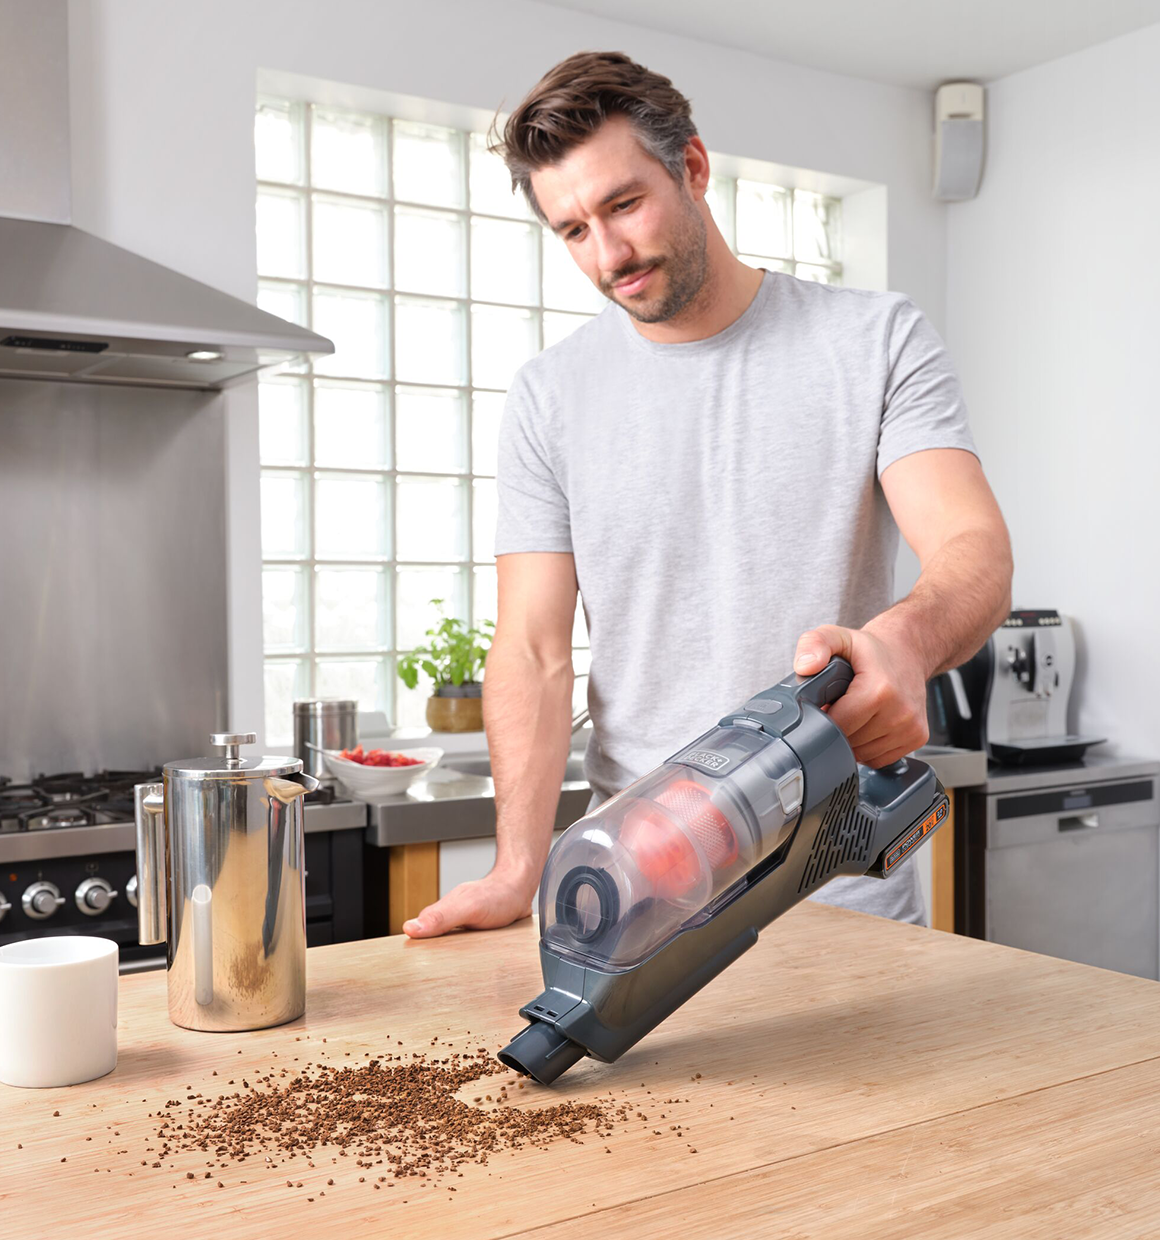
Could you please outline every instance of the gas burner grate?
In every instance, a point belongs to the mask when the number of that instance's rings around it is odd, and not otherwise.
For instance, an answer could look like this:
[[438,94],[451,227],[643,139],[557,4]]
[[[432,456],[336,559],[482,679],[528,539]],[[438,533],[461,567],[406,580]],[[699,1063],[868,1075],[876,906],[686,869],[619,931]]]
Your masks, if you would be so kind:
[[80,772],[70,772],[53,775],[40,774],[32,782],[32,787],[55,800],[70,799],[85,796],[97,790],[93,781]]
[[73,803],[56,804],[48,809],[41,807],[24,811],[16,816],[23,830],[35,830],[94,825],[98,819],[95,810],[88,805]]
[[91,777],[92,783],[111,790],[127,789],[131,798],[134,785],[149,782],[161,782],[162,772],[159,767],[147,770],[105,770]]
[[5,824],[1,829],[23,831],[98,824],[116,821],[132,821],[134,814],[134,784],[161,780],[160,769],[142,771],[106,770],[91,776],[78,772],[66,772],[50,775],[40,774],[29,784],[13,784],[10,777],[0,776],[0,823]]
[[11,817],[26,810],[51,806],[52,799],[31,785],[9,785],[0,790],[0,819]]

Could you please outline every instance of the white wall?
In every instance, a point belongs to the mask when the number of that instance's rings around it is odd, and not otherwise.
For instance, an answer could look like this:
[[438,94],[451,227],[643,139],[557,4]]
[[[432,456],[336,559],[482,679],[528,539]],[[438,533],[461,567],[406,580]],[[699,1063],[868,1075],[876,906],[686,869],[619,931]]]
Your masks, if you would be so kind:
[[69,152],[68,147],[69,69],[67,54],[67,6],[58,0],[30,6],[14,0],[0,0],[0,115],[6,119],[0,135],[0,211],[3,215],[67,223],[70,216]]
[[[700,130],[710,149],[881,183],[888,190],[889,287],[908,292],[943,326],[945,289],[945,212],[929,195],[931,108],[927,94],[790,66],[747,54],[521,0],[427,0],[422,4],[376,0],[204,0],[178,5],[145,0],[70,0],[74,224],[242,297],[255,295],[253,108],[258,72],[274,70],[487,109],[514,105],[542,71],[566,55],[585,48],[621,49],[670,76],[692,99]],[[252,388],[228,395],[231,556],[231,726],[262,730],[256,404]]]
[[1155,646],[1160,599],[1160,294],[1157,204],[1160,200],[1160,25],[1006,78],[988,90],[988,155],[980,196],[948,210],[948,343],[963,376],[975,434],[1014,540],[1016,607],[1056,607],[1076,618],[1082,629],[1086,672],[1079,689],[1079,726],[1109,734],[1127,753],[1160,754],[1160,657]]

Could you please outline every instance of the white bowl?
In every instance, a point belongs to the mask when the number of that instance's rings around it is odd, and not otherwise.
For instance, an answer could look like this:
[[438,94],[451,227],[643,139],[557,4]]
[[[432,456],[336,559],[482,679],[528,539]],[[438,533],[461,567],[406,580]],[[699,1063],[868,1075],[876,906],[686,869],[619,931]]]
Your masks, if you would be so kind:
[[[416,747],[393,750],[421,760],[421,764],[398,767],[382,767],[366,765],[341,757],[341,750],[323,750],[324,761],[329,771],[353,797],[370,801],[402,792],[416,779],[426,775],[438,764],[444,753],[442,749],[430,747]],[[390,749],[388,745],[373,745],[372,748]]]

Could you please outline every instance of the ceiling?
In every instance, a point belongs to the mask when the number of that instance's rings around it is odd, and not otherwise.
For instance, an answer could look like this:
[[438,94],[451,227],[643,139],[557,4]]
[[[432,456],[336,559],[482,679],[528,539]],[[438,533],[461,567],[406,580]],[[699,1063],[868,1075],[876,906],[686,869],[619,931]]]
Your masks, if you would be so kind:
[[930,89],[945,81],[962,79],[988,82],[1160,21],[1160,0],[793,0],[718,0],[711,5],[702,0],[544,0],[558,7],[643,26],[819,69],[903,86]]

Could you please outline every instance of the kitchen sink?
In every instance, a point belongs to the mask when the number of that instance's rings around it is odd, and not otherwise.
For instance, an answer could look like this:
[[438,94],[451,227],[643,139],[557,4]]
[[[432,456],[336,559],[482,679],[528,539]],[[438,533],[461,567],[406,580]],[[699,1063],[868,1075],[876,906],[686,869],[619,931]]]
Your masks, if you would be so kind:
[[[445,759],[441,764],[443,768],[475,776],[491,777],[490,759],[486,757],[479,758]],[[577,754],[569,757],[565,767],[564,782],[587,782],[583,767],[583,758]]]

